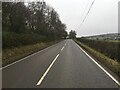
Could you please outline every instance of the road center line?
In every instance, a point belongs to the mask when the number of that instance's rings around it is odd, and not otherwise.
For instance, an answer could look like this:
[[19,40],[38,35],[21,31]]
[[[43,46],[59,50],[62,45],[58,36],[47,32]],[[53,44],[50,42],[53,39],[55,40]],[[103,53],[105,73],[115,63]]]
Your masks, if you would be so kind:
[[57,43],[46,48],[38,51],[30,55],[26,56],[25,57],[14,62],[7,65],[3,67],[0,67],[0,70],[4,69],[15,64],[24,60],[31,57],[44,51],[62,42],[64,41],[62,41],[58,43]]
[[88,54],[77,44],[76,44],[80,49],[80,51],[81,49],[83,53],[84,52],[95,64],[107,74],[114,82],[120,86],[120,82],[118,81],[108,72],[99,64]]
[[55,62],[59,56],[59,53],[52,62],[45,72],[36,85],[38,86],[39,84],[40,86],[45,77],[48,73]]
[[64,48],[64,45],[61,50],[61,52]]

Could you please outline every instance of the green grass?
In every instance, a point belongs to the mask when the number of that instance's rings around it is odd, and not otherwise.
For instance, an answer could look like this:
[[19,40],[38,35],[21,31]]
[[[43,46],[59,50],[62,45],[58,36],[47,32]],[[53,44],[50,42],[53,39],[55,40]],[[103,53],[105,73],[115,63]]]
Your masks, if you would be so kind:
[[107,40],[110,42],[116,42],[116,43],[120,42],[120,40]]
[[3,49],[2,54],[2,66],[4,66],[18,60],[24,57],[36,52],[45,48],[49,46],[59,42],[60,41],[51,41],[53,42],[44,43],[40,43],[29,45],[28,45],[17,47],[10,49]]
[[98,60],[104,65],[112,71],[118,76],[120,77],[120,63],[115,60],[112,59],[97,51],[93,49],[82,43],[78,41],[75,41],[85,50],[92,56],[97,60]]

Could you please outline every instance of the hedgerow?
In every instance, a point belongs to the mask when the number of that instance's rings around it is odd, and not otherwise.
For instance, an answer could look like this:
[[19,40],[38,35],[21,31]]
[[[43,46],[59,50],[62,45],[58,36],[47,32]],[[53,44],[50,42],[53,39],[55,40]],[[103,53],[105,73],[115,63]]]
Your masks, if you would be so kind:
[[94,49],[98,51],[111,58],[120,62],[120,54],[119,56],[120,53],[120,49],[119,51],[120,47],[120,42],[113,42],[101,40],[94,40],[83,38],[78,38],[77,40],[81,42]]

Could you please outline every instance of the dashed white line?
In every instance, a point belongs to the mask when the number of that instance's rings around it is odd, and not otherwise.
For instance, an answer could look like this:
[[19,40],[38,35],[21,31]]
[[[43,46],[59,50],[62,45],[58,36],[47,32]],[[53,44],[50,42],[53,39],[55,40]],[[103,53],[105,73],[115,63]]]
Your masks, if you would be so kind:
[[61,52],[64,48],[64,45],[61,50]]
[[120,86],[120,82],[118,81],[108,72],[99,64],[88,54],[77,44],[76,44],[88,57],[101,69],[111,78],[114,82]]
[[37,85],[41,85],[42,82],[47,74],[50,70],[53,65],[59,56],[59,53],[52,62],[45,72],[36,85],[39,86]]

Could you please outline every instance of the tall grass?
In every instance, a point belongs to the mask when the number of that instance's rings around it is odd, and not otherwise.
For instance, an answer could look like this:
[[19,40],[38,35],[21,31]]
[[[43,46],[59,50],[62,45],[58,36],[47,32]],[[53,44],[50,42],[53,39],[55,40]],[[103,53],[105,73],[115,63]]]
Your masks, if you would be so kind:
[[36,52],[47,47],[56,43],[60,41],[53,41],[51,42],[43,43],[43,42],[30,45],[21,46],[13,48],[7,49],[3,49],[2,56],[2,66],[4,66],[13,62],[26,56]]

